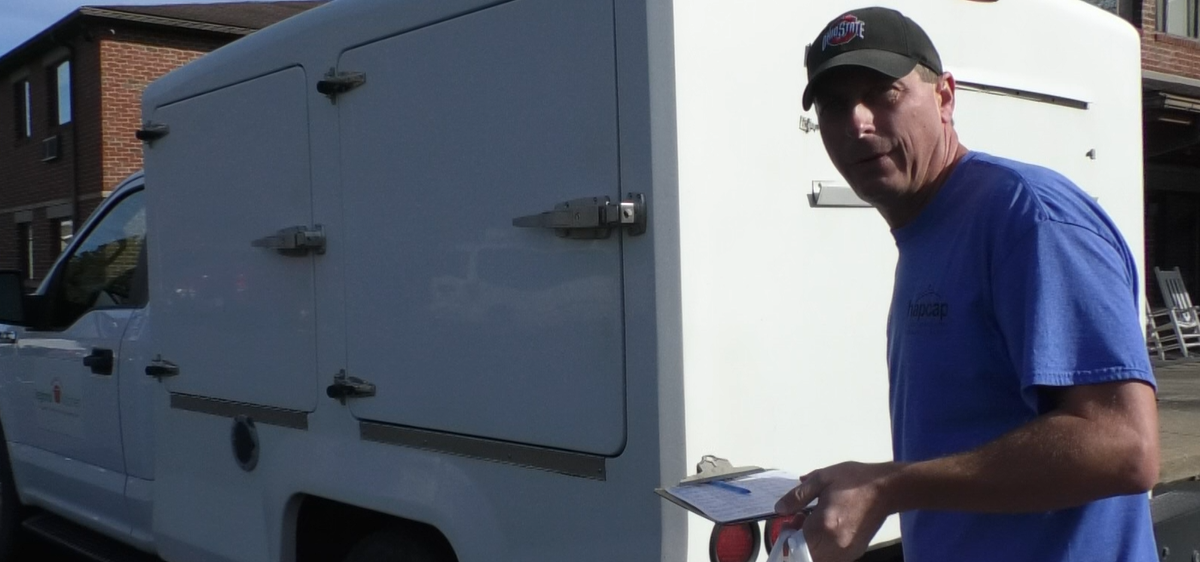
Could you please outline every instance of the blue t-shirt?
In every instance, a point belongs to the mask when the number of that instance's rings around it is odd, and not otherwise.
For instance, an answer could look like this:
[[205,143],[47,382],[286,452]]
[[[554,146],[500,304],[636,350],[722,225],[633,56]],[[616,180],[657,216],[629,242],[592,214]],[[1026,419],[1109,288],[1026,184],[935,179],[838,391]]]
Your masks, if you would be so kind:
[[[1143,339],[1138,303],[1138,280],[1134,261],[1118,230],[1096,202],[1063,176],[1047,169],[971,151],[961,160],[939,192],[913,222],[892,232],[900,252],[888,325],[888,353],[894,458],[899,461],[923,461],[977,448],[1030,421],[1047,409],[1039,401],[1038,388],[1131,380],[1154,381]],[[960,561],[1089,561],[1153,562],[1157,560],[1147,497],[1142,495],[1112,497],[1072,509],[1032,514],[985,514],[918,510],[900,514],[904,554],[909,562]]]

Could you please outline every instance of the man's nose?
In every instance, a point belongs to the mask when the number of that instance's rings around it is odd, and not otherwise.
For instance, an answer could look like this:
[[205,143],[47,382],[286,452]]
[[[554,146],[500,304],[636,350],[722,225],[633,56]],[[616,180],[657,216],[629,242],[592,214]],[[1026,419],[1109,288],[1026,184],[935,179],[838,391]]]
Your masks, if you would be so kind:
[[846,133],[853,138],[857,138],[874,132],[873,117],[873,113],[865,104],[860,102],[854,105],[851,111],[850,127]]

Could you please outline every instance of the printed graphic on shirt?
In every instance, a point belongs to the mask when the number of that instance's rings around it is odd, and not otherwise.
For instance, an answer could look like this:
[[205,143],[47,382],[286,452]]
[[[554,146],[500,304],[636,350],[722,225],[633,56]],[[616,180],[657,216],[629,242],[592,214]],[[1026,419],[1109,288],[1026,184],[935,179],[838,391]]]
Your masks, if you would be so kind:
[[907,303],[906,324],[910,330],[919,329],[933,329],[942,328],[948,325],[951,309],[950,305],[932,286],[928,286],[923,290],[910,298]]

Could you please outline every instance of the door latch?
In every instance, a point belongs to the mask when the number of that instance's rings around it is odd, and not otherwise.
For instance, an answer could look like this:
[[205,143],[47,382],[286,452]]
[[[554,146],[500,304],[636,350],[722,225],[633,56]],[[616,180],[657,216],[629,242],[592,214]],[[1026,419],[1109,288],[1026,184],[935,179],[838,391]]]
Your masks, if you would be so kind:
[[337,96],[350,91],[365,84],[366,80],[366,73],[356,72],[337,72],[332,67],[324,77],[325,78],[317,82],[317,92],[330,98],[331,103],[336,105],[336,100]]
[[282,229],[273,235],[257,239],[250,243],[254,247],[273,249],[285,256],[302,257],[312,253],[323,255],[326,249],[326,238],[321,224],[313,227],[298,226]]
[[513,226],[525,228],[553,228],[559,237],[578,239],[604,239],[609,237],[613,228],[623,227],[630,236],[637,236],[646,233],[647,219],[645,198],[642,194],[629,193],[624,200],[614,204],[608,196],[575,199],[555,205],[554,210],[512,219]]
[[18,340],[17,335],[15,331],[3,330],[5,331],[0,331],[0,344],[15,344]]
[[376,388],[374,384],[355,377],[348,376],[345,370],[340,370],[335,376],[332,384],[327,389],[327,396],[337,400],[345,406],[347,398],[369,397],[376,395]]
[[167,377],[177,376],[180,371],[177,365],[169,361],[162,359],[160,355],[156,355],[149,365],[145,369],[145,374],[160,380]]

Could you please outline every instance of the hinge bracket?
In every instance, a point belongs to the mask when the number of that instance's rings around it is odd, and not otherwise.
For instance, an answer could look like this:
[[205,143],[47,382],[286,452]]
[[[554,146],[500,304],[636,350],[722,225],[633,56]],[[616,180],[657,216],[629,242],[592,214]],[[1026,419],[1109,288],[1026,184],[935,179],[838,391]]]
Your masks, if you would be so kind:
[[162,138],[168,135],[170,131],[170,127],[165,124],[157,123],[150,121],[143,122],[142,128],[135,132],[135,137],[139,140],[149,143]]
[[366,80],[366,73],[356,72],[338,72],[331,67],[323,79],[317,82],[317,91],[323,95],[329,97],[332,104],[336,104],[336,100],[337,96],[350,91],[365,84]]
[[348,398],[370,397],[376,395],[376,389],[375,385],[367,381],[354,377],[348,376],[344,368],[336,374],[331,385],[327,389],[326,394],[331,398],[338,400],[341,404],[345,405]]

